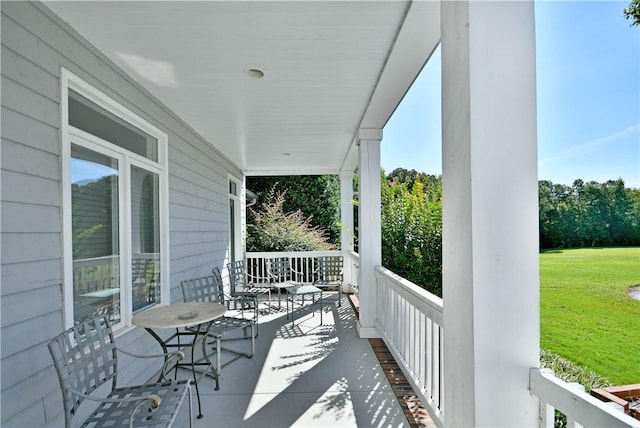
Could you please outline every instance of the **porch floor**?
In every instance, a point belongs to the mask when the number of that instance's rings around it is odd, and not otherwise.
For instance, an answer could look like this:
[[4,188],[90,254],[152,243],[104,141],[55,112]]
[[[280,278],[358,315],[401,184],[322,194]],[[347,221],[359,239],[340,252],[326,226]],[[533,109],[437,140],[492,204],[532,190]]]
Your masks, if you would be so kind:
[[[285,310],[260,315],[259,334],[256,340],[256,355],[252,358],[239,358],[221,370],[220,391],[215,391],[213,379],[206,377],[201,380],[200,389],[204,418],[194,419],[196,427],[367,427],[410,426],[368,340],[357,338],[356,317],[347,297],[343,297],[342,306],[337,306],[337,293],[324,292],[323,325],[319,325],[320,318],[317,309],[314,315],[307,310],[297,314],[295,328],[287,320]],[[186,410],[180,416],[179,426],[188,426]],[[198,412],[194,389],[194,416]],[[244,346],[241,341],[231,345]],[[181,374],[189,373],[181,369]]]

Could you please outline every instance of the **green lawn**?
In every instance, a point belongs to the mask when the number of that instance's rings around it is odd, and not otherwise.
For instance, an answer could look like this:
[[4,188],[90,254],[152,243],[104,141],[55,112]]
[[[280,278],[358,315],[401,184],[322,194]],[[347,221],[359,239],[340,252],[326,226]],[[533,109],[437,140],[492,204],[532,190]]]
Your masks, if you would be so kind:
[[581,365],[606,378],[616,385],[640,383],[640,301],[632,299],[625,293],[628,288],[640,284],[640,248],[605,248],[601,249],[579,249],[550,251],[540,253],[541,318],[541,347]]

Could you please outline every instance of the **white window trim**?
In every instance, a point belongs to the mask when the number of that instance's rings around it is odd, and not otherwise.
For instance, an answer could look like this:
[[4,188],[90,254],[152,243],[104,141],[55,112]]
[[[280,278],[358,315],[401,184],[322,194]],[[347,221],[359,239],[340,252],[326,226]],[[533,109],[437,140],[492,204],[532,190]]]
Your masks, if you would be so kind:
[[[73,262],[72,249],[71,176],[71,144],[70,137],[72,132],[79,136],[90,135],[69,125],[68,110],[68,94],[71,89],[118,117],[157,139],[158,147],[158,161],[154,162],[141,156],[129,152],[127,155],[129,164],[143,167],[159,175],[160,247],[162,268],[160,273],[161,289],[161,306],[170,303],[169,207],[168,202],[168,135],[136,114],[66,69],[61,67],[60,79],[61,85],[60,95],[61,137],[62,197],[63,236],[63,287],[64,321],[66,328],[73,326],[74,321],[73,316],[68,316],[73,313]],[[127,295],[120,304],[128,308],[121,311],[123,315],[121,323],[115,325],[114,329],[131,326],[131,300]],[[129,235],[124,234],[124,246],[126,254],[119,255],[125,260],[130,260],[131,239]],[[120,263],[122,278],[131,278],[130,267],[128,263]],[[120,195],[121,198],[128,196],[129,189],[125,189],[127,195]],[[95,141],[97,137],[91,135],[90,140]],[[130,218],[130,213],[125,213],[125,218]],[[108,147],[109,142],[103,142]]]
[[[227,230],[231,232],[231,223],[228,215],[230,207],[229,199],[233,199],[236,203],[236,217],[238,221],[234,231],[235,233],[236,250],[235,259],[241,261],[244,257],[244,244],[242,232],[245,228],[244,222],[242,214],[245,209],[245,203],[244,196],[245,194],[244,181],[229,173],[226,185],[227,191],[227,211],[228,225]],[[236,183],[237,195],[234,195],[229,192],[229,181]],[[227,263],[232,260],[230,241],[232,237],[229,237],[228,248],[227,255],[228,253]]]

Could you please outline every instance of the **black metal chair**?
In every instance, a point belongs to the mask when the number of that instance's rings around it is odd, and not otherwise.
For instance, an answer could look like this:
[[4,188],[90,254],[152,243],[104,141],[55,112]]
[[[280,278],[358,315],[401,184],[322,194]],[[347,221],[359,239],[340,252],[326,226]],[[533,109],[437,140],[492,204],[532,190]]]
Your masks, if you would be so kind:
[[344,263],[342,256],[324,256],[317,259],[317,268],[314,272],[314,278],[313,285],[319,288],[334,286],[338,286],[339,298],[338,303],[341,307]]
[[[128,426],[133,427],[150,427],[171,426],[175,420],[184,400],[185,396],[189,396],[189,413],[190,427],[193,427],[192,408],[190,389],[190,380],[170,380],[149,384],[124,387],[117,387],[117,377],[118,365],[117,352],[140,358],[165,357],[165,355],[148,355],[144,356],[132,354],[116,347],[111,326],[107,317],[96,317],[78,324],[52,339],[48,345],[61,386],[65,418],[65,427],[70,427],[72,419],[85,399],[100,402],[98,408],[83,422],[82,426],[101,427]],[[111,380],[111,390],[106,397],[91,396],[92,392]],[[162,368],[165,373],[174,358],[168,358]],[[173,353],[179,359],[183,358],[181,353]]]
[[[215,340],[216,362],[217,375],[220,376],[222,367],[222,350],[235,354],[239,357],[244,357],[251,358],[255,353],[255,335],[256,324],[254,320],[240,317],[223,316],[213,321],[207,335]],[[185,302],[206,302],[219,303],[227,306],[228,302],[225,300],[222,279],[219,275],[210,275],[204,277],[181,281],[181,286],[183,294],[183,298]],[[222,340],[250,340],[250,352],[244,352],[226,347],[222,347]],[[241,330],[243,331],[242,337],[230,337],[228,336]]]

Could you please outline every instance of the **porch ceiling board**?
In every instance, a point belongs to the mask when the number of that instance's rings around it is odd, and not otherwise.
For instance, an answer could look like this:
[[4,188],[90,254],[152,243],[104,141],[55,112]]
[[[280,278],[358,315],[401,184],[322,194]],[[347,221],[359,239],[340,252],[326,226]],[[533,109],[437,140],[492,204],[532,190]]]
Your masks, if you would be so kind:
[[[368,127],[383,127],[396,104],[382,108],[370,105],[373,99],[387,104],[398,103],[434,47],[422,49],[423,43],[434,44],[427,29],[439,31],[439,13],[423,14],[424,39],[418,46],[418,58],[401,77],[383,75],[394,50],[410,46],[416,40],[404,40],[399,48],[398,36],[409,12],[417,9],[405,1],[299,1],[105,2],[101,1],[73,2],[46,1],[46,5],[234,162],[247,174],[336,173],[341,169],[359,128],[368,114],[373,115],[366,123]],[[244,71],[250,68],[261,68],[266,75],[261,79],[249,78]],[[380,81],[388,94],[375,94]]]

